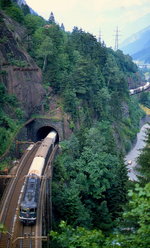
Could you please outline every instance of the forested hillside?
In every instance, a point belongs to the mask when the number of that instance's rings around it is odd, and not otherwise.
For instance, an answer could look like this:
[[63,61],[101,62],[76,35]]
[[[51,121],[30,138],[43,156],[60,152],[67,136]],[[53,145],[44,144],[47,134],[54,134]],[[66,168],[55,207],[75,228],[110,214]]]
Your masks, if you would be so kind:
[[[114,232],[115,228],[119,226],[118,221],[122,217],[123,209],[128,200],[128,191],[130,184],[127,177],[127,171],[124,161],[124,155],[131,147],[139,127],[139,121],[143,114],[139,107],[137,99],[129,96],[128,81],[132,79],[135,83],[139,84],[140,78],[137,66],[133,63],[131,57],[123,54],[119,49],[115,52],[111,49],[106,47],[104,43],[99,43],[93,35],[82,30],[75,26],[72,32],[65,32],[65,27],[56,23],[52,12],[48,21],[46,21],[41,17],[30,14],[9,1],[1,0],[1,10],[21,24],[26,30],[26,39],[24,39],[24,47],[40,68],[41,68],[43,76],[43,85],[48,92],[44,99],[46,106],[45,110],[50,109],[49,100],[51,96],[48,89],[51,88],[52,92],[59,98],[62,109],[70,116],[70,127],[72,130],[72,134],[70,138],[60,143],[61,151],[55,163],[54,169],[52,191],[53,199],[53,228],[58,232],[52,232],[51,236],[53,240],[53,247],[91,247],[96,248],[101,247],[133,247],[135,246],[126,246],[125,241],[122,246],[118,246],[117,238],[105,238]],[[2,85],[1,95],[3,110],[0,114],[0,120],[4,118],[9,112],[6,107],[10,99],[7,94],[7,89]],[[0,126],[4,133],[8,130],[5,123],[1,121]],[[120,240],[124,240],[124,236],[119,236]],[[58,227],[61,220],[62,220],[60,228]],[[0,41],[4,43],[5,39]]]

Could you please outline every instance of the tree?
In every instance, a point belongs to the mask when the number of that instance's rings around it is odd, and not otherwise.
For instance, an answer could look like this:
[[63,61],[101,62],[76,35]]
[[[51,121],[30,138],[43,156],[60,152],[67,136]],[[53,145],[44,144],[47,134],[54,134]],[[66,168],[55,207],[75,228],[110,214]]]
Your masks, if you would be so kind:
[[122,248],[128,248],[128,247],[132,248],[139,247],[144,248],[148,248],[150,243],[150,213],[149,209],[150,203],[150,183],[147,183],[144,188],[141,187],[137,184],[135,188],[135,191],[132,190],[128,193],[131,198],[129,202],[128,208],[123,215],[124,219],[124,226],[122,225],[120,229],[123,234],[120,234],[116,236],[119,243]]
[[150,108],[150,92],[141,92],[140,95],[140,103],[144,105],[149,108]]
[[50,15],[49,20],[48,18],[48,22],[51,24],[54,24],[55,22],[55,20],[53,12],[51,12]]
[[22,9],[16,5],[14,5],[10,6],[10,7],[6,9],[6,13],[16,21],[20,23],[24,23],[24,15]]
[[0,6],[3,10],[4,9],[8,8],[12,6],[12,4],[11,0],[0,0]]
[[61,25],[61,28],[64,32],[65,30],[65,28],[63,22]]
[[[126,171],[116,154],[115,145],[112,135],[112,129],[109,122],[102,122],[89,129],[86,134],[82,135],[82,139],[79,134],[78,139],[73,137],[62,146],[63,151],[65,151],[58,160],[54,172],[53,186],[54,190],[54,201],[53,199],[54,210],[57,215],[62,218],[70,224],[94,227],[100,228],[106,232],[112,229],[113,223],[112,216],[114,220],[118,216],[122,210],[122,206],[126,200],[126,185],[127,177],[125,177]],[[115,196],[114,200],[111,199]],[[61,183],[58,183],[59,179]]]
[[25,17],[25,24],[28,30],[28,35],[33,35],[38,28],[43,27],[46,23],[46,22],[42,17],[33,15],[31,14],[27,14]]
[[52,55],[53,53],[53,43],[51,38],[47,36],[46,37],[43,41],[39,47],[37,51],[37,55],[39,58],[42,57],[44,61],[43,62],[43,67],[42,69],[44,72],[47,64],[47,59],[48,55]]
[[30,14],[30,9],[28,5],[26,3],[25,5],[23,4],[22,3],[21,7],[25,16],[28,14]]
[[50,232],[50,236],[52,239],[52,245],[53,247],[62,248],[80,248],[101,248],[105,247],[104,244],[104,236],[100,230],[88,230],[82,227],[73,228],[69,225],[65,224],[67,223],[63,221],[61,221],[60,226],[59,224],[60,230],[59,232],[52,231]]
[[137,161],[138,161],[139,166],[137,170],[139,171],[139,173],[138,177],[140,181],[141,184],[144,185],[149,182],[150,182],[150,129],[148,129],[147,132],[146,142],[146,146],[143,149],[139,156]]

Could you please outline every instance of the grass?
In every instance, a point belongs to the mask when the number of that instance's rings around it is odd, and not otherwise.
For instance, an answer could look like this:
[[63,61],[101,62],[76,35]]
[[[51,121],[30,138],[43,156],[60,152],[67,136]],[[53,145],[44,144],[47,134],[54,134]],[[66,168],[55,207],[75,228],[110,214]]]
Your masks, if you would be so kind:
[[150,115],[150,108],[146,107],[145,106],[140,104],[141,109],[148,115]]

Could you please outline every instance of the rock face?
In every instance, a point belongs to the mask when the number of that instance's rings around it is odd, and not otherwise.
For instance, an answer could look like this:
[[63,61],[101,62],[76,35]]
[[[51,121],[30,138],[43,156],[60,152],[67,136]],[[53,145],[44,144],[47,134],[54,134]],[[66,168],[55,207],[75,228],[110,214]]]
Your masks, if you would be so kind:
[[0,12],[0,37],[2,37],[0,40],[0,83],[2,83],[7,87],[8,93],[16,95],[17,98],[25,111],[27,117],[33,113],[38,112],[42,109],[42,100],[45,94],[45,90],[42,86],[42,74],[41,70],[34,61],[29,55],[24,48],[22,41],[26,38],[26,30],[17,23],[7,16]]

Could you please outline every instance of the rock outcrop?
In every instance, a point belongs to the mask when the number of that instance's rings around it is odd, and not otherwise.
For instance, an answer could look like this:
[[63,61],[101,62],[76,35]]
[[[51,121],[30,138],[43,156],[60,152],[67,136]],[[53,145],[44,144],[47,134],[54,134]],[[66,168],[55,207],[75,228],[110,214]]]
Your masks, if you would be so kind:
[[42,73],[40,68],[36,64],[26,51],[23,41],[27,37],[27,33],[24,27],[21,26],[16,22],[7,16],[2,12],[0,12],[0,72],[0,83],[2,83],[7,87],[8,93],[16,95],[17,98],[25,111],[27,117],[33,113],[38,112],[42,109],[42,100],[45,94],[45,91],[42,85]]

